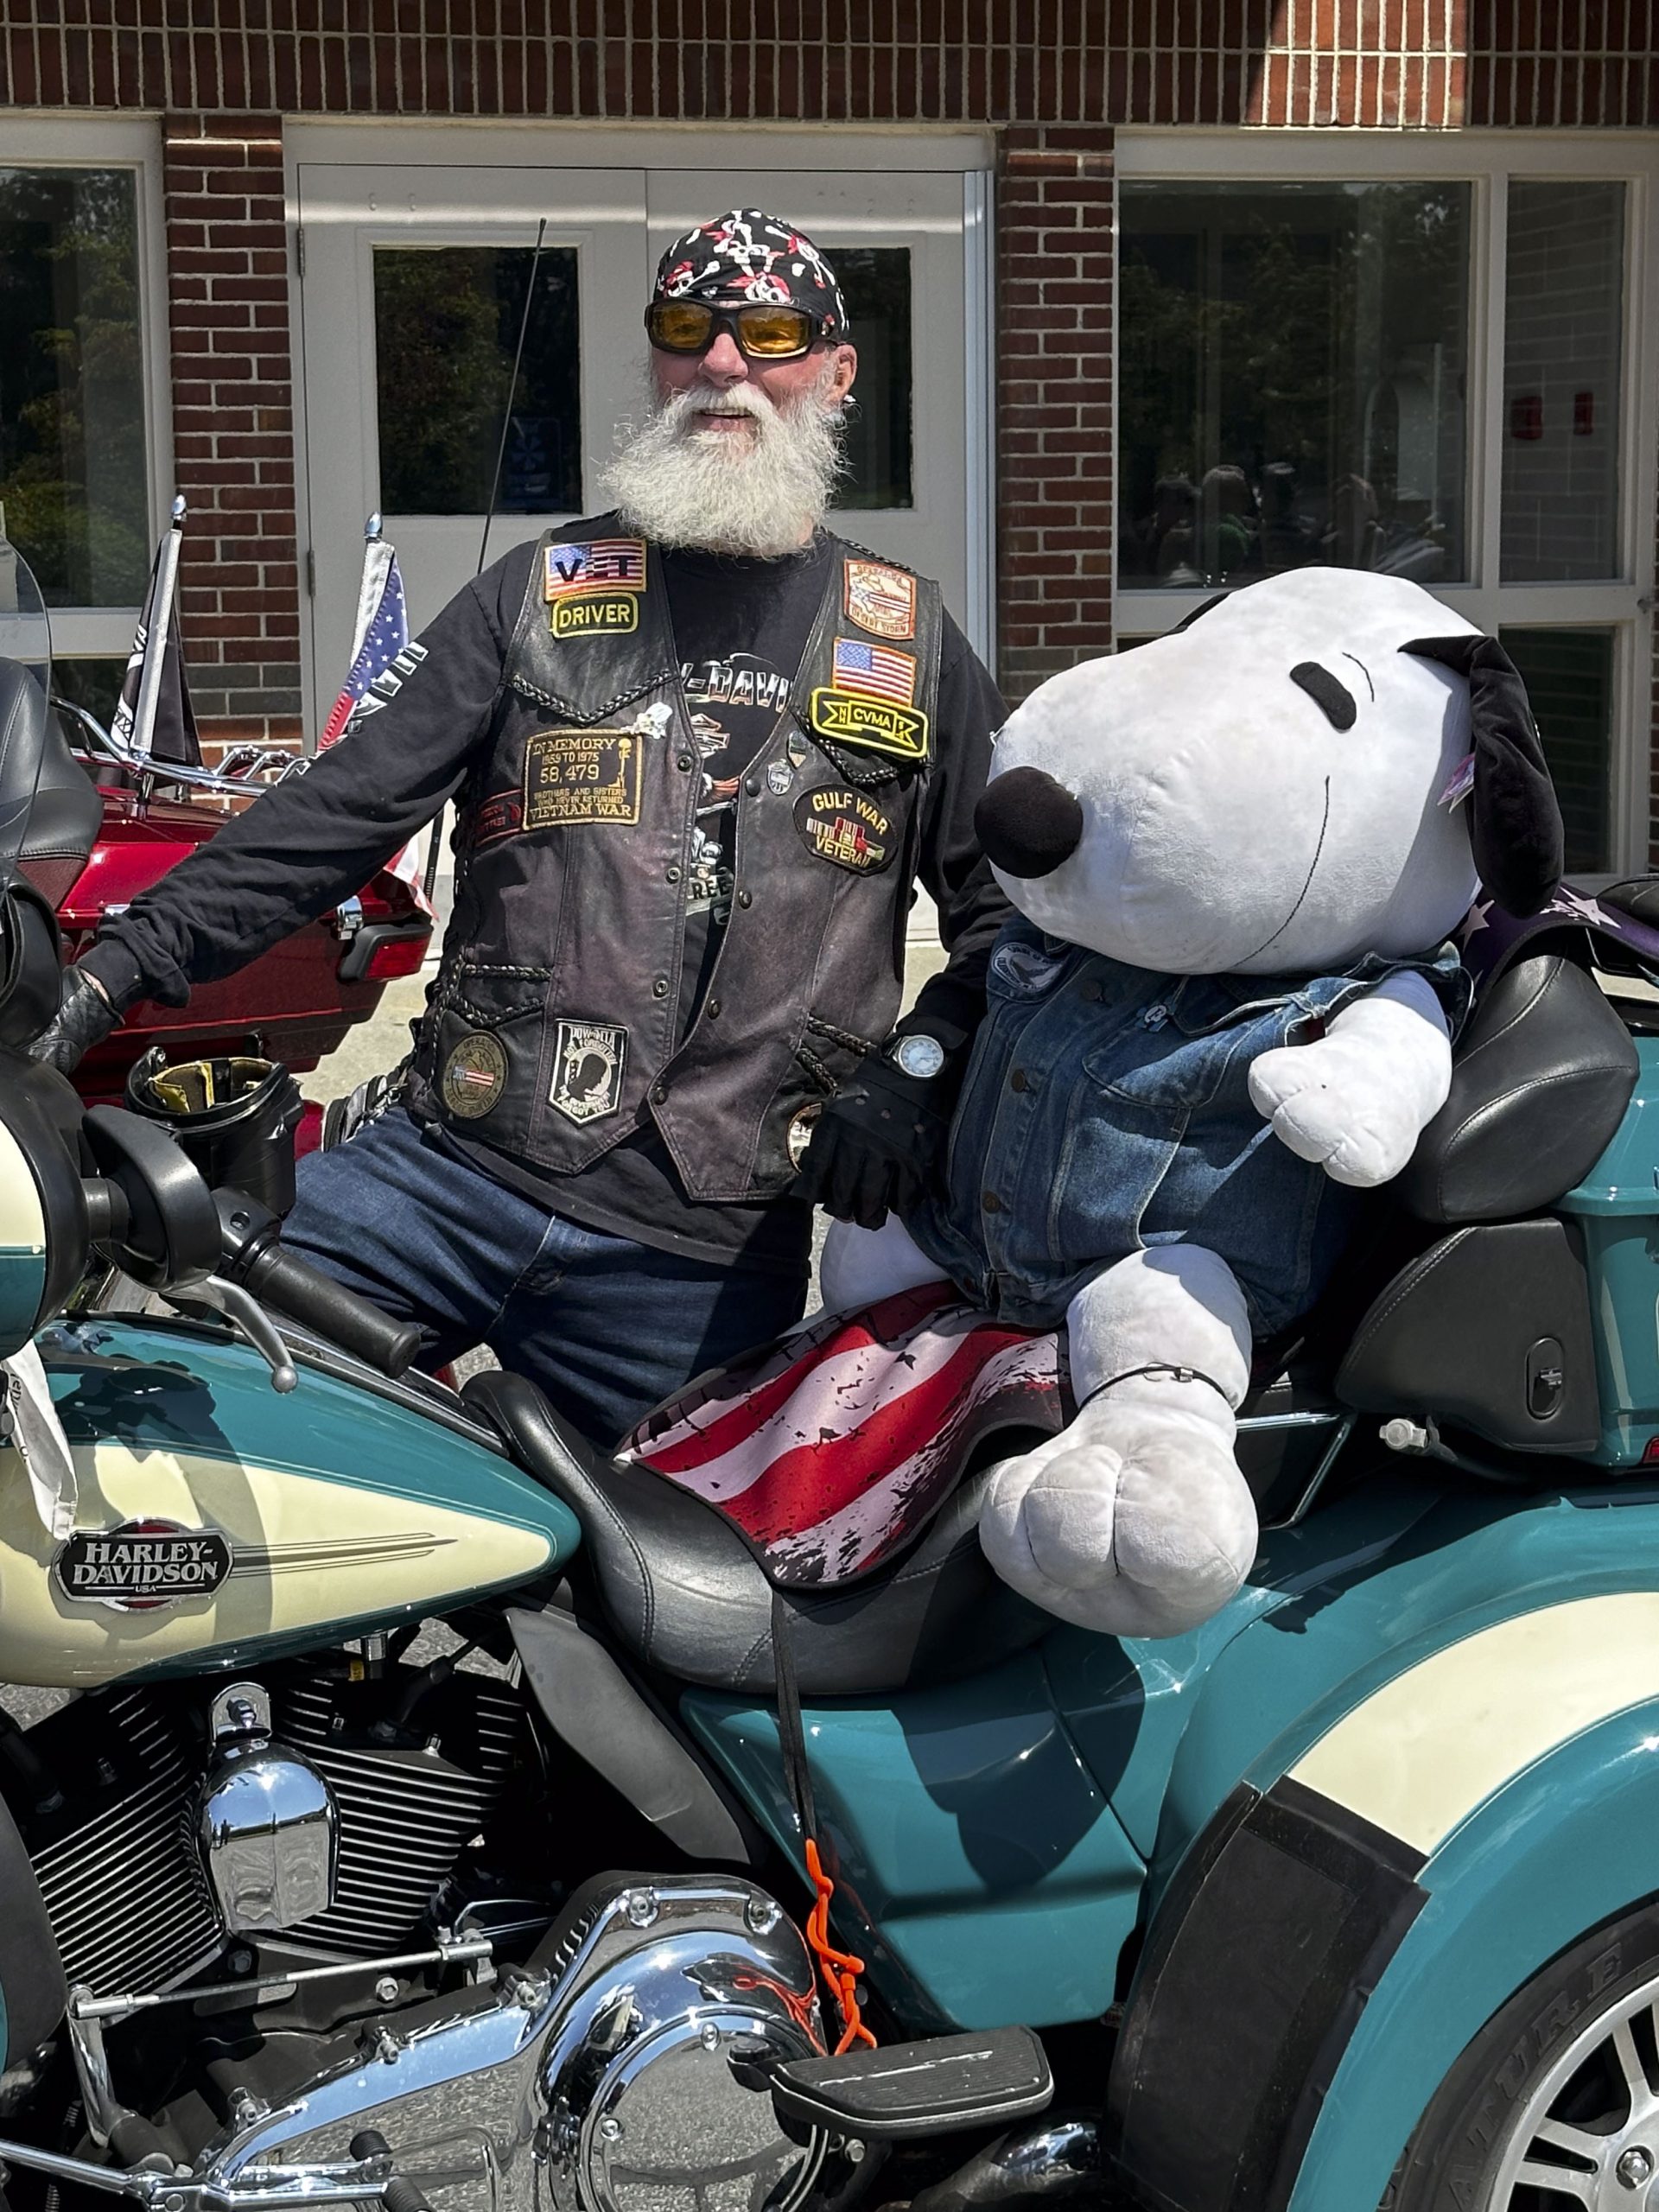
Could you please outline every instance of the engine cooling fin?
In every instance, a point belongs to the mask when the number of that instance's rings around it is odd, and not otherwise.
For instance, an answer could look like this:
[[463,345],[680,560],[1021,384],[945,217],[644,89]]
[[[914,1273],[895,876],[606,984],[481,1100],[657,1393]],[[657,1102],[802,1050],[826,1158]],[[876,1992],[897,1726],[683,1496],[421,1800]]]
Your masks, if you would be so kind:
[[416,1748],[384,1747],[341,1729],[335,1688],[323,1677],[284,1683],[273,1700],[273,1732],[304,1754],[323,1776],[335,1800],[340,1826],[335,1902],[329,1910],[287,1931],[284,1942],[365,1957],[399,1948],[416,1932],[436,1891],[473,1839],[486,1827],[518,1755],[524,1725],[522,1704],[512,1691],[474,1675],[454,1677],[451,1690],[464,1682],[469,1712],[465,1768],[444,1755],[451,1742]]
[[223,1942],[219,1916],[188,1825],[200,1757],[174,1715],[146,1692],[115,1692],[99,1699],[111,1783],[93,1812],[29,1851],[68,1980],[101,1993],[165,1987],[215,1954]]

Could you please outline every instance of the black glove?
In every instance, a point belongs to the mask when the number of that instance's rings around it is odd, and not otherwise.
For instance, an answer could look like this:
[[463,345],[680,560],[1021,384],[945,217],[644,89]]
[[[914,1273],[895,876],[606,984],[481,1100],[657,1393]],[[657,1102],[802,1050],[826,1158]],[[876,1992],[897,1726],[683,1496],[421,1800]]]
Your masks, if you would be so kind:
[[51,1065],[67,1076],[73,1071],[87,1051],[103,1040],[117,1026],[121,1017],[96,988],[73,965],[64,969],[59,1012],[44,1031],[25,1047],[27,1057]]
[[872,1052],[822,1110],[803,1161],[796,1189],[835,1216],[868,1230],[879,1229],[890,1210],[903,1214],[918,1201],[944,1154],[957,1084],[944,1073],[925,1077],[906,1075],[891,1058]]

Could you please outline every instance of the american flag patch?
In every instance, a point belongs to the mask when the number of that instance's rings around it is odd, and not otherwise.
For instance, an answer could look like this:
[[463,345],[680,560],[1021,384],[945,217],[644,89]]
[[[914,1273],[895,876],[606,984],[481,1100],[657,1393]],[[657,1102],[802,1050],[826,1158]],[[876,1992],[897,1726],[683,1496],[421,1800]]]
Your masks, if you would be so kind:
[[833,679],[835,687],[861,695],[891,699],[907,706],[913,703],[917,680],[917,661],[910,654],[855,639],[839,639],[835,643]]
[[575,593],[605,591],[643,591],[645,588],[645,548],[644,541],[625,538],[609,538],[582,543],[552,544],[545,549],[544,598],[550,602]]

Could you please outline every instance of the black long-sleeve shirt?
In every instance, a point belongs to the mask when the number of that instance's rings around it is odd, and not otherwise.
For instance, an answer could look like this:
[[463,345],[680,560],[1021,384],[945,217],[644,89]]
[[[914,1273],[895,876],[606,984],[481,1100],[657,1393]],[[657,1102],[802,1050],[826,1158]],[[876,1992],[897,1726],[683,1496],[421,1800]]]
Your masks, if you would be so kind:
[[[143,996],[182,1004],[193,984],[230,974],[354,891],[461,789],[489,738],[502,695],[505,656],[526,592],[533,546],[518,546],[456,595],[421,636],[426,656],[395,695],[299,776],[268,792],[102,930],[83,963],[122,1007]],[[818,606],[832,546],[822,536],[798,555],[770,563],[671,551],[659,556],[688,696],[703,754],[708,896],[691,902],[682,1034],[694,1020],[729,892],[730,791],[777,718]],[[1006,712],[992,680],[948,615],[944,630],[932,771],[922,823],[919,877],[938,904],[948,966],[924,985],[918,1009],[943,1029],[971,1030],[982,1006],[984,965],[1007,908],[974,836],[972,812],[988,772],[991,737]],[[647,1124],[576,1175],[548,1174],[474,1140],[461,1148],[486,1170],[569,1217],[674,1251],[797,1272],[805,1266],[810,1209],[789,1197],[762,1205],[694,1205],[685,1196],[664,1147]]]

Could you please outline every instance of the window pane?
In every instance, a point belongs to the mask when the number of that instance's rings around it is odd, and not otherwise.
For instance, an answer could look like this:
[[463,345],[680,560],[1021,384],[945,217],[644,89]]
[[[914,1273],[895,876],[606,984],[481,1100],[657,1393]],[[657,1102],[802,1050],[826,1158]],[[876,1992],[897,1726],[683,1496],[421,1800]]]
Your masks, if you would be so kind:
[[[529,247],[377,247],[373,257],[381,508],[389,515],[484,514],[487,507],[532,260]],[[497,505],[499,512],[545,513],[579,511],[582,502],[577,254],[574,248],[544,248],[540,257]]]
[[848,423],[845,448],[849,474],[838,490],[836,505],[846,509],[907,508],[912,505],[912,443],[911,270],[909,249],[899,247],[852,249],[837,246],[831,255],[848,307],[851,339],[859,354],[855,404]]
[[1522,676],[1559,797],[1566,828],[1566,860],[1568,871],[1603,871],[1611,866],[1611,769],[1614,632],[1610,629],[1504,628],[1499,639]]
[[126,671],[127,656],[118,657],[54,657],[53,665],[53,688],[59,696],[89,710],[106,729],[110,727]]
[[1503,582],[1610,578],[1618,574],[1618,490],[1622,336],[1624,186],[1620,182],[1513,181],[1509,186],[1501,572]]
[[128,170],[0,169],[0,496],[4,531],[32,565],[49,606],[136,606],[143,594],[149,555],[134,176]]
[[1372,568],[1434,584],[1465,575],[1465,347],[1470,188],[1462,183],[1320,185],[1124,185],[1121,199],[1122,337],[1120,365],[1119,573],[1123,583],[1231,585],[1310,563]]

